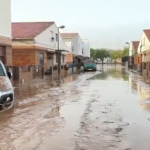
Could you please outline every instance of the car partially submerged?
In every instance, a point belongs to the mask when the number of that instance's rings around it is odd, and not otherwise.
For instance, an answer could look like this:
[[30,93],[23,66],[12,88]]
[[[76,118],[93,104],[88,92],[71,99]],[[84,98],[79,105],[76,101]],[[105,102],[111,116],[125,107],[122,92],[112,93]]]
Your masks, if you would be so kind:
[[97,69],[96,68],[96,64],[94,60],[88,59],[84,61],[84,71],[93,70],[91,71],[96,71]]
[[14,89],[10,80],[12,78],[12,74],[10,70],[9,69],[9,68],[4,67],[3,63],[0,60],[0,111],[4,111],[9,109],[13,107],[14,105]]

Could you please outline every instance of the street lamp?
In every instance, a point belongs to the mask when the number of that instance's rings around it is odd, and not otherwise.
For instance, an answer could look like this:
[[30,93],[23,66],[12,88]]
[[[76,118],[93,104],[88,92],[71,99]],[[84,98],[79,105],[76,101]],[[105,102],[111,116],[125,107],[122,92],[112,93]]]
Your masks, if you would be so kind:
[[61,50],[59,50],[59,32],[60,34],[59,29],[64,29],[66,27],[63,25],[59,27],[58,28],[58,47],[57,54],[58,68],[58,74],[60,74],[60,73],[61,67],[60,69],[61,65]]

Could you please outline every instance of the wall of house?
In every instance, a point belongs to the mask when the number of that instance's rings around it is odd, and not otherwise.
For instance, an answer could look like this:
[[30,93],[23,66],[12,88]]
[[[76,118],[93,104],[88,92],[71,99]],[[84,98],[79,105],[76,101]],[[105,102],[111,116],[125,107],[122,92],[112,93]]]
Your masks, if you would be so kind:
[[[146,51],[150,49],[150,43],[148,39],[144,32],[142,33],[142,36],[138,47],[138,53]],[[142,48],[140,49],[140,46],[142,45]],[[144,40],[145,39],[145,40]],[[144,41],[145,41],[145,42]]]
[[0,35],[2,36],[11,37],[11,0],[0,0]]
[[78,34],[78,53],[76,54],[80,55],[84,55],[83,54],[82,47],[83,49],[82,44],[82,40]]
[[133,43],[131,41],[129,49],[129,56],[132,56],[133,54]]
[[72,53],[76,55],[78,55],[78,36],[76,36],[72,38]]
[[12,65],[12,49],[11,32],[11,0],[0,0],[0,48],[2,45],[3,49],[3,56],[1,56],[1,60],[5,65],[10,66]]
[[68,49],[68,52],[72,52],[72,38],[65,38],[67,39],[64,38],[63,40],[65,43]]
[[[66,64],[66,55],[62,54],[61,57],[61,64],[64,65]],[[57,54],[54,54],[53,59],[53,64],[55,65],[59,64],[56,62]],[[65,57],[64,59],[64,63],[63,60],[63,55]]]
[[78,53],[76,54],[80,55],[84,55],[83,54],[82,47],[83,49],[82,44],[82,40],[78,34]]
[[73,57],[72,53],[68,53],[66,56],[66,63],[69,64],[73,62]]
[[6,46],[5,53],[6,57],[5,60],[5,64],[8,66],[12,66],[12,46]]
[[13,49],[12,58],[13,62],[12,60],[13,64],[13,66],[24,66],[33,65],[37,64],[35,62],[35,50],[33,49]]
[[18,47],[22,47],[27,48],[32,46],[33,48],[34,46],[34,40],[19,40],[13,39],[12,42],[12,47],[13,49]]
[[82,42],[83,52],[83,56],[85,57],[89,57],[90,59],[90,45],[88,41],[89,40],[82,40],[83,44]]
[[[51,49],[51,51],[57,50],[58,48],[58,43],[56,38],[56,34],[58,34],[58,29],[56,25],[57,24],[54,24],[51,26],[36,37],[35,38],[35,45],[38,46],[47,47],[45,48]],[[59,33],[59,49],[62,50],[68,50],[68,49],[61,36],[60,35]],[[54,39],[55,40],[52,40],[52,36]]]

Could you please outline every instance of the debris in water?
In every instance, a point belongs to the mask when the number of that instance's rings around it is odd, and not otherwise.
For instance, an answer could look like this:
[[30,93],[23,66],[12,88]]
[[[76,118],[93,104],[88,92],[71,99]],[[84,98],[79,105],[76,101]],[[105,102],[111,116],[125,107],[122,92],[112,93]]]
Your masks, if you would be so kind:
[[113,123],[115,122],[107,121],[102,122],[105,123]]
[[123,128],[119,128],[121,127],[114,129],[118,132],[120,132],[124,129]]

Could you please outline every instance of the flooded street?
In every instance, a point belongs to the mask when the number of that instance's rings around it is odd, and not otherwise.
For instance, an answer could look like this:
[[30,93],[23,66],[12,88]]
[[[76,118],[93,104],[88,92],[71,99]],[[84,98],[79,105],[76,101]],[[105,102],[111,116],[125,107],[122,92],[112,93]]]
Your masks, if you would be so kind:
[[0,114],[0,150],[150,150],[150,137],[148,132],[150,131],[150,85],[145,83],[143,78],[138,75],[126,71],[120,67],[105,66],[102,71],[81,73],[80,75],[75,75],[64,77],[60,85],[57,80],[51,81],[48,77],[42,81],[42,79],[32,83],[14,84],[16,96],[16,104],[15,109]]

